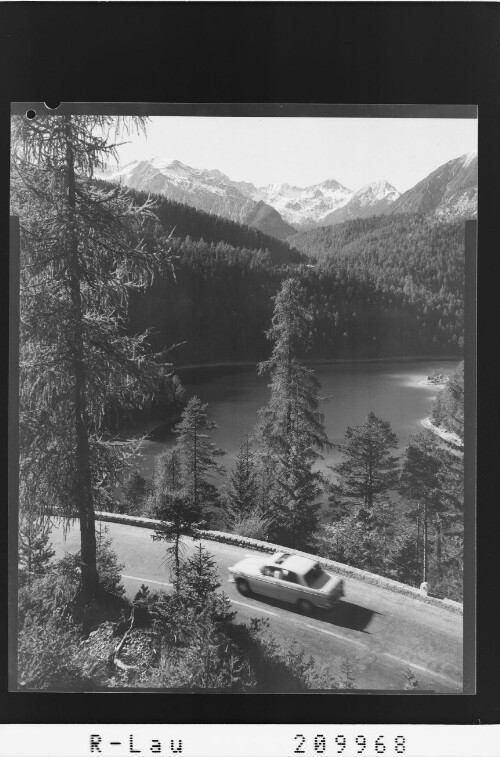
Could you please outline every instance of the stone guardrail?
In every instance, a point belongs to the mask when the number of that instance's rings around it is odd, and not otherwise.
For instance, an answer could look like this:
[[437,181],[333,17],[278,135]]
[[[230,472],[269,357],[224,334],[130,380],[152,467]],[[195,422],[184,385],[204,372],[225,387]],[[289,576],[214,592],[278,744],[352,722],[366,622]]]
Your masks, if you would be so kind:
[[[424,594],[418,589],[386,577],[380,576],[361,569],[294,549],[285,547],[260,540],[229,533],[199,529],[198,533],[201,538],[248,548],[269,553],[284,551],[316,560],[322,565],[332,569],[338,575],[355,578],[378,587],[413,598],[422,602],[446,609],[457,614],[463,614],[463,604],[446,598],[442,599]],[[161,521],[148,518],[115,513],[101,512],[96,512],[96,518],[103,521],[114,522],[139,527],[154,529]]]

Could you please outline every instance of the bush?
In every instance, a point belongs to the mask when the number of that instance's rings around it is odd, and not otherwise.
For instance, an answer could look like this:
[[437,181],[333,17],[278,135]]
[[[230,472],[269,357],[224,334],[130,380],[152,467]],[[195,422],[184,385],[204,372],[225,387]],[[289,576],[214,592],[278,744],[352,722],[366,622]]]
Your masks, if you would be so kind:
[[214,618],[212,606],[196,613],[193,608],[174,601],[169,604],[173,612],[170,623],[163,625],[163,634],[161,638],[161,655],[158,667],[152,670],[146,682],[147,686],[166,688],[209,689],[220,689],[241,691],[252,689],[254,684],[250,666],[238,646],[229,638],[225,623]]
[[107,536],[109,530],[106,526],[103,531],[98,535],[97,544],[97,567],[99,576],[100,584],[103,590],[109,593],[120,597],[124,595],[125,591],[123,584],[121,582],[121,572],[124,568],[124,564],[119,563],[116,553],[112,548],[112,539]]
[[231,520],[230,529],[232,533],[245,537],[266,540],[268,536],[269,530],[272,522],[272,518],[268,517],[258,510],[256,510],[248,514],[238,514]]
[[439,578],[431,573],[429,579],[431,590],[431,595],[439,597],[444,597],[459,602],[463,602],[463,572],[459,569],[455,570],[447,570],[445,569],[442,576]]
[[[27,620],[47,621],[56,614],[64,618],[73,616],[76,622],[79,618],[79,609],[78,604],[80,584],[80,553],[73,555],[69,554],[49,566],[43,574],[33,579],[30,583],[20,587],[18,597],[18,617],[21,625]],[[94,620],[96,625],[107,618],[118,616],[124,604],[123,597],[125,590],[121,582],[121,572],[123,565],[119,564],[115,553],[111,547],[111,539],[106,536],[106,530],[98,536],[97,549],[97,564],[103,596],[103,601],[95,607]]]
[[44,575],[34,579],[31,583],[20,588],[18,596],[18,604],[19,620],[21,624],[26,620],[43,619],[47,620],[57,612],[62,616],[68,615],[79,587],[79,577],[75,562],[64,558],[51,566]]
[[21,628],[18,640],[18,658],[19,684],[21,688],[42,690],[53,689],[76,689],[84,687],[89,682],[83,674],[76,660],[78,656],[78,638],[76,634],[62,626],[60,618],[54,617],[42,619],[27,619]]
[[403,678],[405,682],[404,689],[409,691],[413,691],[419,688],[420,682],[416,677],[410,667],[406,667],[403,672]]
[[121,507],[124,512],[131,515],[140,515],[144,510],[146,501],[150,492],[151,484],[142,476],[138,470],[133,470],[125,484],[123,490],[123,503]]

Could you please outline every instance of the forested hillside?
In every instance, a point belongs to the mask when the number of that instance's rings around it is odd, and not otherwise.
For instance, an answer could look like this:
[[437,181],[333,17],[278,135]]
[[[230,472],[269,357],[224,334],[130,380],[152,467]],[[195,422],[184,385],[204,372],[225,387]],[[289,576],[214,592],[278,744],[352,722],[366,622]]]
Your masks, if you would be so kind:
[[463,298],[464,276],[464,226],[462,222],[449,223],[439,222],[416,215],[409,215],[400,217],[382,216],[350,221],[331,227],[323,227],[295,235],[290,242],[308,255],[337,267],[341,265],[363,279],[368,278],[376,283],[379,288],[393,290],[402,290],[411,296],[418,293],[429,295],[437,294],[457,300]]
[[400,316],[404,321],[408,316],[415,321],[414,327],[420,332],[423,342],[433,352],[441,346],[444,351],[462,349],[463,342],[464,288],[464,226],[462,222],[444,223],[414,215],[398,217],[376,217],[351,221],[332,227],[324,227],[295,235],[290,242],[304,252],[318,259],[324,269],[344,277],[348,276],[375,287],[378,296],[388,297],[394,306],[402,308]]
[[[238,223],[216,215],[199,210],[189,205],[170,200],[160,195],[150,195],[144,192],[128,189],[127,192],[137,205],[143,204],[149,196],[153,198],[155,203],[155,213],[167,233],[173,231],[175,236],[182,239],[188,236],[194,240],[203,239],[208,242],[226,242],[235,247],[244,247],[256,250],[267,250],[273,263],[278,264],[287,262],[296,263],[304,260],[304,256],[286,242],[264,233],[253,227]],[[108,182],[96,181],[98,185],[104,188],[112,187]]]
[[269,253],[230,245],[196,240],[172,238],[173,253],[177,259],[175,280],[171,277],[157,281],[145,294],[139,292],[132,298],[129,312],[131,330],[149,328],[153,330],[150,338],[154,349],[163,349],[173,344],[179,345],[172,354],[173,363],[201,363],[258,360],[265,356],[267,348],[265,334],[272,312],[272,297],[277,291],[282,274],[281,270],[272,265]]
[[[269,327],[273,306],[272,298],[291,268],[273,266],[267,254],[222,243],[215,244],[187,239],[172,239],[173,252],[176,258],[176,279],[159,280],[146,294],[138,294],[131,299],[130,316],[132,329],[153,328],[151,339],[157,350],[180,343],[172,355],[175,363],[194,363],[263,360],[268,350],[265,332]],[[294,265],[293,270],[301,279],[306,291],[311,313],[311,339],[307,359],[345,359],[424,354],[457,354],[461,349],[463,327],[459,308],[450,314],[443,313],[437,297],[434,302],[423,294],[405,292],[402,288],[385,288],[346,269],[325,263],[312,267]]]
[[[257,230],[158,196],[154,210],[166,234],[173,234],[169,242],[175,265],[175,277],[158,278],[146,293],[132,294],[128,316],[132,330],[151,329],[150,341],[156,349],[179,345],[171,355],[175,364],[264,360],[267,348],[265,332],[269,327],[273,304],[272,300],[282,281],[292,271],[301,277],[310,301],[312,319],[309,359],[357,359],[404,355],[460,354],[463,344],[463,224],[438,222],[418,216],[382,216],[354,220],[293,235],[289,244]],[[128,190],[135,203],[141,204],[148,198],[144,193]]]

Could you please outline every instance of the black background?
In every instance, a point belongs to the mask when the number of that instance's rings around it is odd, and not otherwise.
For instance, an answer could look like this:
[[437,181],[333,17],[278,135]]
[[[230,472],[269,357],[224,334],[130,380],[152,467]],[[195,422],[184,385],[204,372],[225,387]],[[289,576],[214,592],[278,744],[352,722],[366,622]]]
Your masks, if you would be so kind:
[[[478,399],[478,613],[478,693],[474,696],[410,696],[327,694],[282,695],[170,694],[79,694],[7,693],[7,499],[5,487],[0,530],[2,630],[0,661],[0,723],[179,723],[242,722],[265,723],[499,723],[499,533],[498,357],[499,233],[499,35],[500,7],[495,3],[49,3],[4,3],[0,4],[0,177],[5,200],[2,204],[3,260],[8,261],[7,221],[10,101],[218,103],[382,103],[475,104],[479,106]],[[6,389],[8,301],[6,261],[1,314],[5,337],[3,382]]]

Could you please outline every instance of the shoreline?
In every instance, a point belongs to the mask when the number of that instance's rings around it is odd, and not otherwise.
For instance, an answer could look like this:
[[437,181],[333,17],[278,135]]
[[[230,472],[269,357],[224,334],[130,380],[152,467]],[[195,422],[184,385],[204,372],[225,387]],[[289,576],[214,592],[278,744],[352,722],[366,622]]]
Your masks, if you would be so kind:
[[[395,362],[434,362],[439,363],[452,362],[463,359],[462,356],[448,356],[444,357],[428,356],[413,356],[393,357],[342,359],[338,358],[309,360],[303,361],[305,365],[337,365],[360,364],[381,364]],[[174,426],[181,418],[181,412],[167,414],[164,418],[140,422],[135,426],[129,426],[117,432],[116,439],[122,441],[128,439],[136,440],[141,437],[147,437],[154,429],[164,425]],[[258,365],[258,361],[240,361],[238,362],[222,362],[191,364],[186,364],[173,368],[173,373],[185,371],[209,369],[254,368]],[[419,385],[427,387],[441,387],[445,384],[434,384],[423,380]]]
[[422,426],[438,437],[447,444],[451,446],[455,449],[463,452],[464,448],[464,444],[457,434],[445,430],[438,426],[434,425],[429,417],[427,417],[421,420]]
[[[373,358],[336,358],[303,360],[302,362],[309,365],[348,364],[371,363],[408,362],[450,362],[463,359],[463,355],[438,356],[429,355],[425,356],[396,356]],[[261,361],[252,361],[220,362],[189,364],[185,364],[173,367],[173,372],[209,368],[253,367],[258,365]]]

